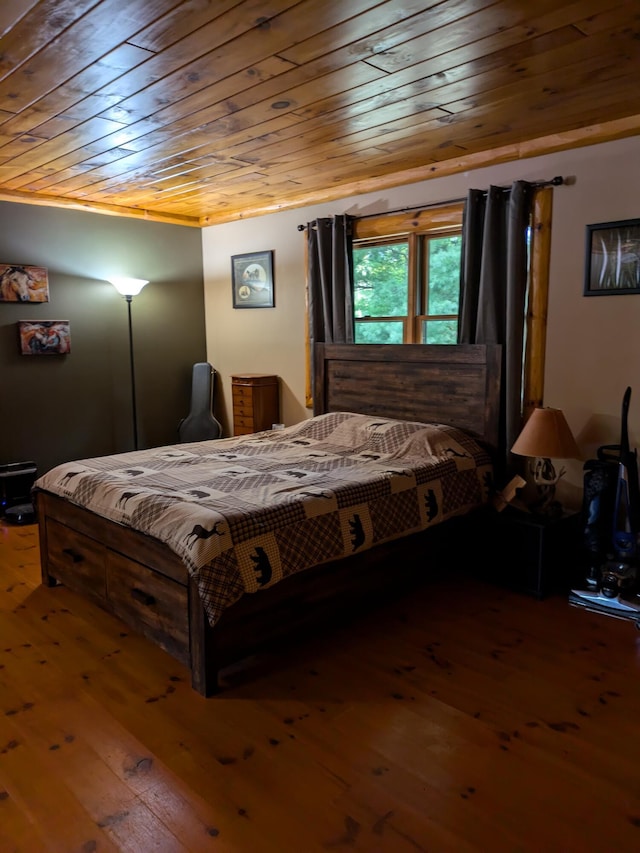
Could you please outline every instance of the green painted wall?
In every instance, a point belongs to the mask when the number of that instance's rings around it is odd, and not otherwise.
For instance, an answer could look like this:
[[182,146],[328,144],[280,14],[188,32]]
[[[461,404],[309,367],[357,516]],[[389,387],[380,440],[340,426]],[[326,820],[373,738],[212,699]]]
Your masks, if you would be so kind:
[[[132,450],[133,439],[127,303],[105,279],[114,274],[148,279],[149,283],[132,304],[139,448],[178,442],[177,424],[190,410],[192,364],[206,360],[201,234],[200,229],[112,216],[5,202],[0,204],[0,263],[44,266],[49,270],[49,303],[0,303],[0,463],[35,460],[39,474],[64,461]],[[69,320],[72,351],[67,355],[22,356],[19,351],[17,320]]]

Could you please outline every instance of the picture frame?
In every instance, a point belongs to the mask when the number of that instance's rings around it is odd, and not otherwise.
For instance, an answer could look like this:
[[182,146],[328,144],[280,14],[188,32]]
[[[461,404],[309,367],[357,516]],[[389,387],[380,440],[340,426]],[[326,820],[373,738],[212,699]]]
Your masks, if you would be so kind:
[[584,295],[590,296],[636,294],[640,292],[640,219],[625,220],[587,225]]
[[49,302],[49,294],[48,271],[45,267],[4,263],[0,263],[0,302],[14,302],[22,304],[29,303],[40,303]]
[[71,348],[70,333],[70,322],[66,320],[41,320],[37,321],[21,321],[17,322],[20,353],[27,356],[52,355],[65,355],[69,353]]
[[273,250],[248,253],[231,256],[233,307],[238,309],[275,307]]

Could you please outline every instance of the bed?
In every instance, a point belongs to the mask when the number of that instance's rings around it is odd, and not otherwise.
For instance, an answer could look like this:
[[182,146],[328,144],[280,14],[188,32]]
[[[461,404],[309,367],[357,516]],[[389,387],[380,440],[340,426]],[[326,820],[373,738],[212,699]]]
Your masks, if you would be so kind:
[[183,444],[66,463],[40,477],[33,488],[39,528],[43,585],[64,584],[117,616],[189,667],[192,687],[206,697],[220,690],[223,668],[309,625],[325,625],[401,584],[401,578],[435,561],[451,532],[490,500],[500,392],[500,348],[495,346],[349,345],[320,344],[314,351],[314,417],[283,430],[219,440]]

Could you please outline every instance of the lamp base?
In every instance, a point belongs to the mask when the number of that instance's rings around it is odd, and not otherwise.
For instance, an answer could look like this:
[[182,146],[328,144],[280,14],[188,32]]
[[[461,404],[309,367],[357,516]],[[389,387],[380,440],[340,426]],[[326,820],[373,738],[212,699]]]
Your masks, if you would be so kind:
[[563,508],[561,503],[555,499],[555,487],[551,488],[547,486],[538,487],[539,497],[529,504],[529,511],[533,514],[550,518],[560,518],[563,514]]
[[531,463],[530,468],[536,488],[537,496],[530,504],[530,511],[538,515],[555,518],[563,515],[562,505],[555,499],[556,485],[565,472],[563,467],[558,473],[549,458],[537,458]]

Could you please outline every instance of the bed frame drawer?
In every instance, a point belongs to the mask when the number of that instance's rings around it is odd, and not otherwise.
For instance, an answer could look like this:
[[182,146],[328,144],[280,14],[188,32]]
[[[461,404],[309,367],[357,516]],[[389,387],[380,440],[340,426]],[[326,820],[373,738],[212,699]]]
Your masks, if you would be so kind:
[[107,596],[109,608],[131,627],[156,643],[184,664],[190,664],[189,632],[189,611],[188,588],[133,561],[115,552],[108,551],[106,558],[106,576]]
[[47,530],[49,570],[58,579],[70,588],[104,602],[106,595],[106,582],[105,551],[103,546],[94,540],[52,519],[47,519]]

